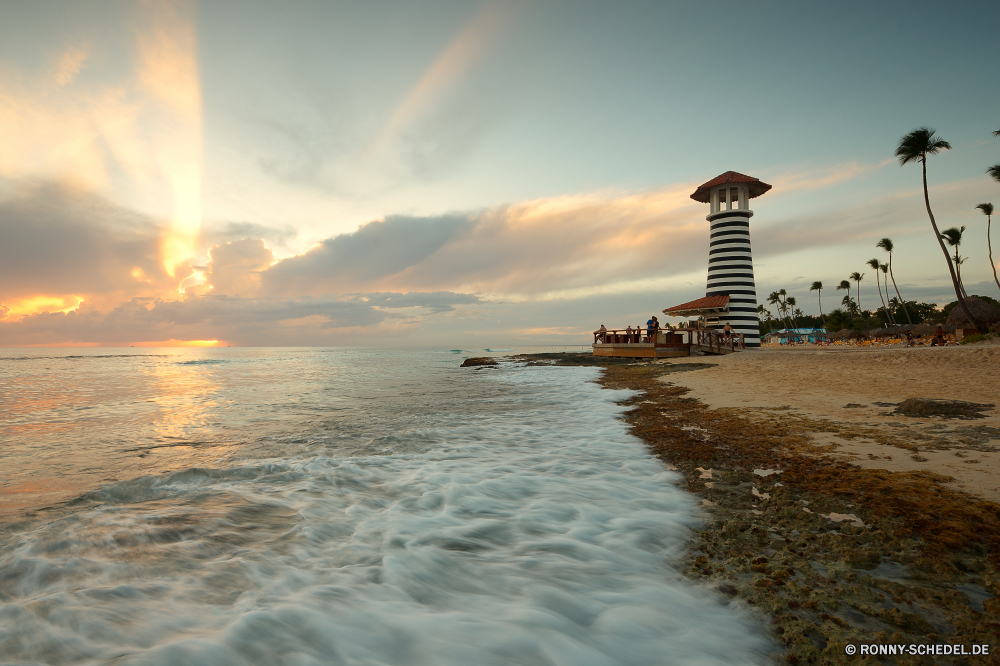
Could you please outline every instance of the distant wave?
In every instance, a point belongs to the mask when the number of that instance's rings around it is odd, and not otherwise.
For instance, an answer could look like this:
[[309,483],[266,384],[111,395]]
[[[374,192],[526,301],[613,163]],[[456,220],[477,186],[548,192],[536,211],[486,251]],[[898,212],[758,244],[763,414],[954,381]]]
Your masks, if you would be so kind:
[[169,355],[163,354],[115,354],[113,355],[78,355],[56,356],[29,356],[7,357],[0,357],[0,361],[16,361],[39,360],[68,359],[92,359],[115,358],[132,358],[155,357],[164,357]]
[[200,359],[196,360],[191,360],[179,362],[176,364],[181,365],[207,365],[222,364],[227,362],[225,360],[217,359]]
[[489,352],[511,352],[515,350],[513,348],[505,349],[495,349],[487,348],[483,350]]

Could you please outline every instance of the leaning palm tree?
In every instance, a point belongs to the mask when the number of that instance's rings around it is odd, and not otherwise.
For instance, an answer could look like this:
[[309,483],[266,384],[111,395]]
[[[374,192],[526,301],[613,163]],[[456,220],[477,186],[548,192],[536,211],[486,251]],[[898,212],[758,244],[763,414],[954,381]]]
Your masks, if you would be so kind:
[[991,216],[994,208],[992,203],[983,203],[976,206],[976,208],[982,211],[987,216],[988,220],[987,234],[989,259],[994,275],[995,282],[997,283],[998,288],[1000,288],[1000,278],[998,280],[996,266],[993,261],[992,254],[990,235]]
[[877,290],[883,305],[883,309],[886,314],[887,325],[892,323],[891,321],[891,317],[888,313],[885,300],[882,295],[881,286],[878,270],[879,272],[880,263],[877,258],[872,258],[866,263],[875,270],[877,285]]
[[888,307],[891,303],[890,295],[888,289],[888,283],[889,279],[888,272],[888,265],[885,263],[879,263],[879,269],[882,274],[882,279],[885,290],[885,302],[887,305],[887,310],[892,326],[897,324],[893,311]]
[[768,296],[768,303],[775,306],[781,318],[782,323],[785,328],[789,327],[786,318],[786,314],[787,308],[784,297],[787,292],[783,289],[774,291]]
[[856,271],[850,275],[849,278],[857,283],[857,287],[858,293],[857,301],[859,310],[861,310],[860,297],[860,283],[865,275]]
[[[972,314],[962,292],[957,274],[954,266],[942,239],[930,206],[926,174],[926,164],[927,156],[952,148],[948,142],[936,137],[933,129],[922,127],[902,137],[894,155],[899,158],[901,166],[911,162],[919,162],[922,167],[922,177],[925,205],[935,236],[946,259],[959,305],[971,323],[982,333],[986,332],[986,327],[979,323]],[[999,174],[1000,165],[996,166]]]
[[954,248],[955,252],[953,259],[955,264],[959,287],[964,297],[968,298],[960,272],[964,259],[960,257],[959,252],[960,246],[962,242],[962,237],[966,227],[962,226],[961,228],[954,227],[947,229],[941,233],[941,237],[949,246]]
[[826,323],[825,316],[823,313],[821,299],[821,294],[823,287],[822,281],[814,281],[810,287],[810,291],[817,291],[818,293],[819,308],[822,320],[825,328]]
[[889,260],[888,264],[889,270],[889,274],[894,286],[894,290],[896,291],[898,300],[902,306],[907,318],[908,323],[912,325],[912,320],[906,307],[905,302],[902,298],[896,285],[892,271],[892,253],[894,249],[894,245],[891,239],[887,237],[880,240],[875,246],[889,252]]

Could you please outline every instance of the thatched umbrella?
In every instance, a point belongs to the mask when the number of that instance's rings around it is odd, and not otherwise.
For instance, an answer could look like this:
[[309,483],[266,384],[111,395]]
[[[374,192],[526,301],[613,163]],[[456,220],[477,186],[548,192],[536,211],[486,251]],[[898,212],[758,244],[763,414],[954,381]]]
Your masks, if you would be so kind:
[[835,340],[856,339],[860,339],[861,335],[858,331],[851,329],[842,329],[830,335],[830,338]]
[[[987,325],[994,324],[1000,322],[1000,310],[991,305],[985,301],[975,296],[972,296],[965,299],[969,310],[979,323]],[[947,318],[946,323],[961,328],[972,328],[972,324],[966,316],[962,308],[957,306],[952,309]]]

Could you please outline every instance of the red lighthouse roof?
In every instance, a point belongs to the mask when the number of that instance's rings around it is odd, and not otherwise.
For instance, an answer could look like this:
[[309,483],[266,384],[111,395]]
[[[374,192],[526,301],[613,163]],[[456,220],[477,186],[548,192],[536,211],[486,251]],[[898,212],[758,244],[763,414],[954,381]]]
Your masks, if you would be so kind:
[[709,314],[716,314],[727,309],[730,299],[730,295],[714,295],[698,299],[663,310],[663,313],[669,316],[676,316],[680,317],[689,316],[697,316]]
[[771,185],[763,182],[756,178],[752,177],[732,171],[728,171],[699,186],[691,196],[692,199],[704,203],[709,203],[709,191],[714,187],[728,183],[749,185],[749,198],[755,198],[769,191],[772,187]]

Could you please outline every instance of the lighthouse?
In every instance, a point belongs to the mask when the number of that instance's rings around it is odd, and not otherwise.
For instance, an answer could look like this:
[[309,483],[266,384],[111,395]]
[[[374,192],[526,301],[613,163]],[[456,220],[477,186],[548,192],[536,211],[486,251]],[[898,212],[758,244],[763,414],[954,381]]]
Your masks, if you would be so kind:
[[728,296],[728,309],[718,313],[718,327],[722,328],[728,323],[737,334],[743,333],[746,347],[760,347],[759,328],[749,226],[749,219],[754,215],[749,206],[749,201],[769,191],[772,186],[752,177],[732,171],[728,171],[698,187],[690,198],[710,205],[710,212],[706,219],[710,224],[709,258],[706,297]]

